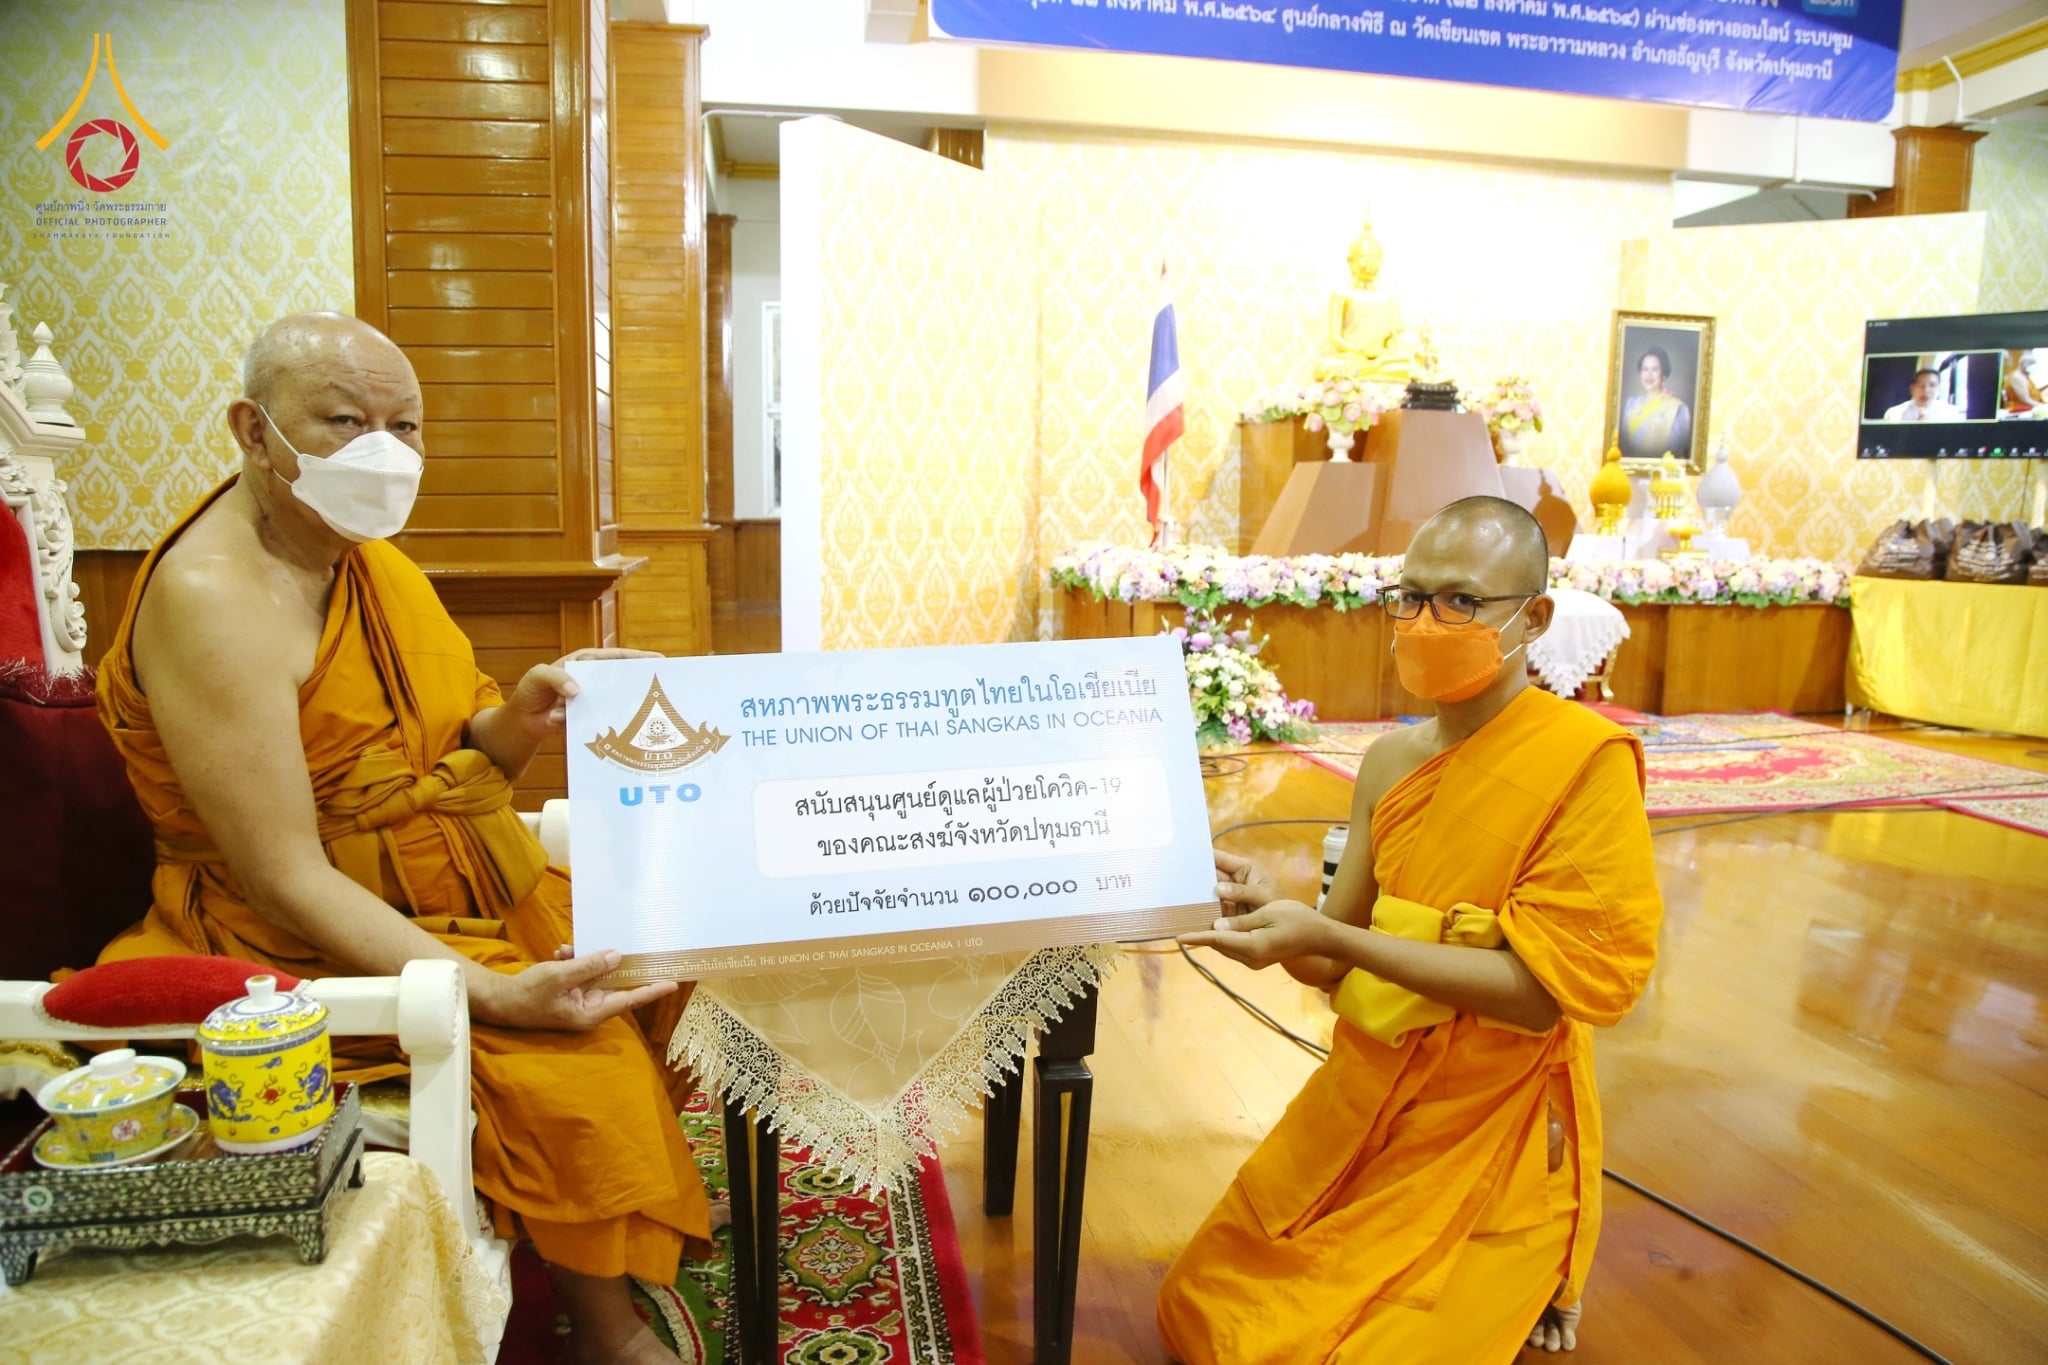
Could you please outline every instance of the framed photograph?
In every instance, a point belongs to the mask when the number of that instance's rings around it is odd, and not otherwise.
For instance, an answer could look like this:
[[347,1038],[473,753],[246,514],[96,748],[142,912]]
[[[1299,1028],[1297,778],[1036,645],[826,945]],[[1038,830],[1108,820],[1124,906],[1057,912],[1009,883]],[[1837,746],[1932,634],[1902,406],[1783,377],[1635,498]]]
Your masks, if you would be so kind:
[[1712,375],[1714,318],[1616,311],[1612,336],[1606,446],[1620,446],[1625,466],[1643,468],[1658,463],[1667,452],[1695,474],[1705,472]]

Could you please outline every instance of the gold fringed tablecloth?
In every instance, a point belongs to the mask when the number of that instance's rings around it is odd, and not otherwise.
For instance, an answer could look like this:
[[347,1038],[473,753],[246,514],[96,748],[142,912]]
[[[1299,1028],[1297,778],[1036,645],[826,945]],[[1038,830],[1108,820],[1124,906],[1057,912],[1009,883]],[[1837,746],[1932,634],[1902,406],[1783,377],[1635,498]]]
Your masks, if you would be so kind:
[[28,1284],[0,1291],[0,1362],[111,1361],[204,1365],[246,1361],[274,1365],[357,1365],[368,1360],[404,1365],[482,1362],[481,1328],[506,1312],[504,1296],[475,1261],[455,1215],[428,1169],[402,1154],[377,1152],[364,1156],[365,1185],[341,1195],[332,1217],[325,1260],[302,1266],[290,1238],[238,1238],[209,1247],[171,1247],[141,1252],[69,1250],[44,1257]]
[[699,983],[672,1037],[669,1058],[689,1065],[709,1088],[763,1115],[780,1133],[865,1189],[895,1185],[915,1174],[918,1163],[987,1096],[1004,1073],[1017,1071],[1032,1039],[1122,959],[1115,944],[1020,953],[723,978]]

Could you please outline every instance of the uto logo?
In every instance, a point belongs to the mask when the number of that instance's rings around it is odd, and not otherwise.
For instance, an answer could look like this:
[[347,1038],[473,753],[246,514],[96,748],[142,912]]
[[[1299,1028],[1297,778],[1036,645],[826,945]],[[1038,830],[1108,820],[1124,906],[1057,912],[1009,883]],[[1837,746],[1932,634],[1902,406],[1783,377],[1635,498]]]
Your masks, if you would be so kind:
[[[112,118],[100,117],[81,123],[65,144],[64,158],[67,171],[77,184],[96,193],[110,193],[126,186],[139,170],[141,153],[136,134],[130,127]],[[43,151],[59,138],[77,117],[95,83],[103,56],[110,79],[120,102],[141,133],[159,149],[168,149],[168,140],[158,133],[140,113],[124,86],[115,63],[111,32],[95,34],[90,64],[80,89],[70,106],[34,145]],[[111,140],[113,157],[107,157],[109,144],[94,144],[103,135]]]
[[684,720],[666,696],[657,676],[652,680],[646,698],[623,732],[611,728],[586,746],[598,756],[637,771],[663,773],[687,769],[719,752],[729,741],[729,737],[707,726],[694,726]]

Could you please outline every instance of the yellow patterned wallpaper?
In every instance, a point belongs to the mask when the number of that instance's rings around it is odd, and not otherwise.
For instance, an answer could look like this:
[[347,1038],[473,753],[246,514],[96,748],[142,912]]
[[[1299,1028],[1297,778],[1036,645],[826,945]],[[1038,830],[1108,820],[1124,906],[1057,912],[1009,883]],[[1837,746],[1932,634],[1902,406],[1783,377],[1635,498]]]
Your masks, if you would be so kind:
[[1943,509],[1973,516],[2010,505],[2005,515],[2023,514],[2029,469],[2017,464],[1879,462],[1855,460],[1863,326],[1868,319],[1975,312],[1985,253],[1985,217],[1968,214],[1669,230],[1629,245],[1622,256],[1623,294],[1631,308],[1717,317],[1711,439],[1728,439],[1732,465],[1746,492],[1730,529],[1760,553],[1853,559],[1891,519],[1921,512],[1931,471],[1939,480],[1935,500]]
[[1579,503],[1600,446],[1610,313],[1617,306],[1621,244],[1669,225],[1669,183],[1651,175],[1097,131],[995,125],[987,132],[985,167],[1038,209],[1043,227],[1040,557],[1087,538],[1141,543],[1148,534],[1136,482],[1154,291],[1149,265],[1164,253],[1175,274],[1180,359],[1186,377],[1187,434],[1176,450],[1170,501],[1191,538],[1224,544],[1235,520],[1237,413],[1262,389],[1307,378],[1321,349],[1328,293],[1346,284],[1345,250],[1368,209],[1387,256],[1381,286],[1401,301],[1411,324],[1428,323],[1448,372],[1476,387],[1514,369],[1532,377],[1546,407],[1546,428],[1527,460],[1556,466]]
[[[821,644],[828,649],[996,642],[1029,637],[1038,594],[1036,413],[1038,325],[1035,216],[983,173],[904,144],[837,125],[825,125],[819,202],[821,291],[818,478],[821,534]],[[789,260],[791,237],[785,233],[784,282],[811,267]]]
[[[79,393],[71,408],[88,437],[67,469],[81,548],[144,548],[231,466],[236,455],[220,414],[237,387],[239,355],[258,326],[276,316],[308,308],[353,308],[353,286],[343,0],[134,0],[116,5],[81,5],[72,0],[6,0],[0,7],[0,271],[20,323],[49,322]],[[107,193],[85,189],[66,172],[65,147],[81,124],[104,117],[131,129],[139,162],[131,180]],[[104,58],[70,127],[41,151],[34,145],[67,110],[92,66],[95,33],[109,30],[126,107]],[[111,131],[81,144],[81,169],[106,181],[118,174],[125,152]],[[160,149],[138,123],[144,122],[168,143]]]
[[1981,308],[1995,312],[2048,309],[2048,123],[2010,119],[1997,123],[1974,150],[1971,209],[1989,214]]

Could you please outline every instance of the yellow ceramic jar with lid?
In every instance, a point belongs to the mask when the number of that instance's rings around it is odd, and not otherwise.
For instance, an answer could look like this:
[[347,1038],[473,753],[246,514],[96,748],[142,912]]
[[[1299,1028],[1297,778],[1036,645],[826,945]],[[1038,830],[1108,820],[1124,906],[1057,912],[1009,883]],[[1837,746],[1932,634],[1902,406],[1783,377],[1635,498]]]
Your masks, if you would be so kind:
[[36,1094],[39,1105],[50,1113],[70,1152],[92,1164],[115,1164],[163,1146],[167,1140],[177,1087],[187,1071],[184,1063],[172,1058],[141,1057],[132,1049],[122,1048],[99,1055],[88,1065],[51,1080]]
[[245,997],[227,1002],[209,1014],[198,1035],[204,1063],[209,1124],[217,1147],[228,1153],[255,1154],[289,1150],[314,1140],[335,1110],[326,1006],[297,992],[280,992],[272,975],[248,978]]

